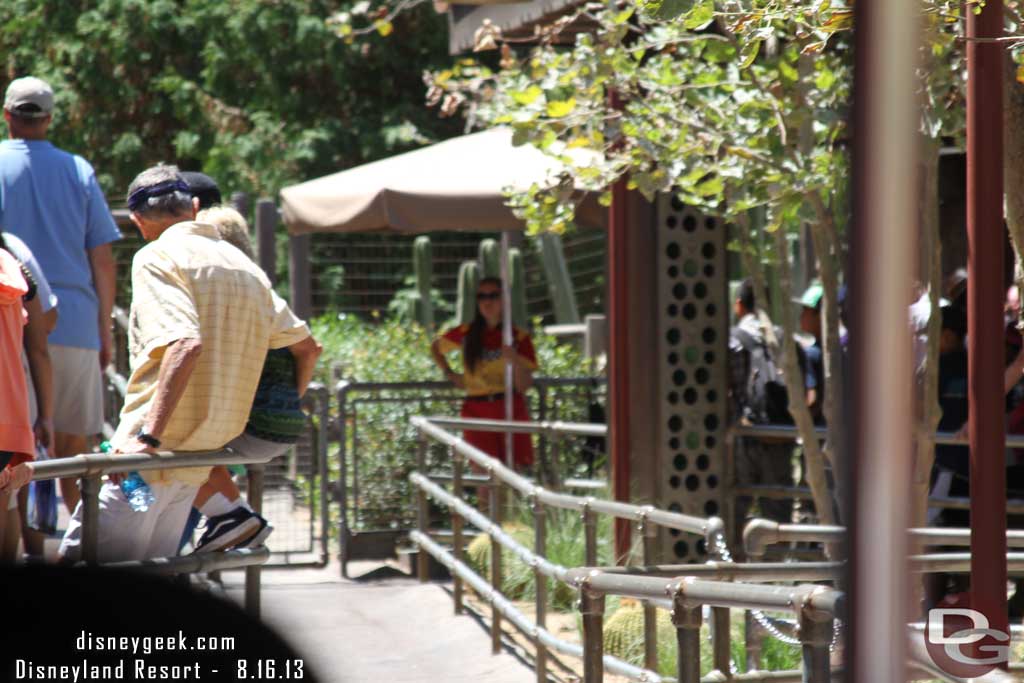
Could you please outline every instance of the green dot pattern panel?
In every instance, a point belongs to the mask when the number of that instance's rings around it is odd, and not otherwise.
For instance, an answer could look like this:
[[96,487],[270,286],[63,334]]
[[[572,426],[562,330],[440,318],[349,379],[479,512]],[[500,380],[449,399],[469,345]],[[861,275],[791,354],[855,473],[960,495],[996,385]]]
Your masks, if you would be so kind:
[[[659,488],[660,508],[702,517],[722,515],[726,417],[728,312],[725,228],[718,218],[706,216],[669,196],[661,196],[657,206],[658,229],[659,361],[658,386],[661,411],[658,439],[659,471],[663,473]],[[662,529],[661,545],[666,562],[701,562],[707,559],[704,541],[693,535]]]

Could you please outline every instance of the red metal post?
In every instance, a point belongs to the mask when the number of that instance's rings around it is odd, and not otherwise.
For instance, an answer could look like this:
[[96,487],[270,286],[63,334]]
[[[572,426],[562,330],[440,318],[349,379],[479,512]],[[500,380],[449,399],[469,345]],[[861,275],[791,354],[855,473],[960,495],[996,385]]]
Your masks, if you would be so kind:
[[[612,185],[612,202],[609,210],[608,233],[608,245],[609,383],[610,442],[612,489],[614,500],[626,502],[630,501],[630,377],[628,247],[629,237],[626,180],[621,180]],[[617,519],[615,525],[615,554],[617,559],[624,559],[629,552],[631,529],[628,521]],[[610,108],[619,109],[623,106],[616,93],[611,92],[609,98]]]
[[1004,457],[1003,324],[1003,196],[1002,119],[1003,97],[1002,68],[1003,46],[994,42],[978,42],[1003,36],[1003,0],[988,0],[979,14],[967,11],[967,219],[968,241],[968,381],[970,449],[971,543],[971,607],[987,616],[991,628],[1007,632],[1006,506]]

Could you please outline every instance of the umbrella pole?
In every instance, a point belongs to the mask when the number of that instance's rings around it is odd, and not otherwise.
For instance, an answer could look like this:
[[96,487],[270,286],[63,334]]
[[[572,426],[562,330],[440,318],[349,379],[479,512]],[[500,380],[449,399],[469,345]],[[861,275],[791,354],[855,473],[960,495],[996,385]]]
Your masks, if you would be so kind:
[[[502,282],[503,322],[503,344],[507,346],[513,346],[512,314],[511,291],[509,277],[509,241],[508,232],[504,231],[501,235],[500,274]],[[507,362],[505,368],[505,388],[504,397],[505,419],[511,421],[514,415],[513,404],[514,380],[513,363]],[[514,468],[513,447],[513,436],[511,432],[506,432],[504,436],[505,440],[506,467]]]

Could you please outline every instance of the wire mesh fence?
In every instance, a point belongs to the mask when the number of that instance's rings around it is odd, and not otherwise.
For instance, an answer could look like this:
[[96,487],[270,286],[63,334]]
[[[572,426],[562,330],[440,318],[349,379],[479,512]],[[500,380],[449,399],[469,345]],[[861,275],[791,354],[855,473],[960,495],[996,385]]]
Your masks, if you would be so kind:
[[[374,313],[385,314],[397,291],[411,285],[407,280],[413,273],[413,236],[358,234],[317,234],[312,237],[310,249],[312,309],[315,316],[329,311],[371,317]],[[569,234],[564,239],[566,260],[574,286],[581,315],[603,312],[605,292],[605,237],[603,232],[590,230]],[[433,287],[436,291],[435,307],[440,306],[441,321],[453,315],[457,294],[459,268],[464,261],[477,259],[481,240],[495,237],[488,233],[432,233]],[[526,277],[526,295],[528,312],[531,317],[540,317],[544,323],[555,323],[548,284],[537,248],[531,238],[525,238],[522,248]]]

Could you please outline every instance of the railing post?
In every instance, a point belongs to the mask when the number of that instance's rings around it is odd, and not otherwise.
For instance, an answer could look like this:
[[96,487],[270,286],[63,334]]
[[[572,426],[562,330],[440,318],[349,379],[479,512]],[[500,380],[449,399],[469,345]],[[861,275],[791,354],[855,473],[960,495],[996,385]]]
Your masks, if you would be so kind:
[[[643,609],[644,653],[644,667],[650,670],[657,670],[658,662],[657,640],[656,607],[644,602]],[[657,527],[649,522],[644,514],[639,522],[637,532],[642,539],[643,547],[643,564],[648,567],[656,564],[655,551],[655,543],[657,531]]]
[[700,683],[700,629],[702,621],[700,606],[689,606],[681,594],[677,594],[674,600],[674,607],[672,613],[672,622],[676,629],[678,650],[677,671],[678,683]]
[[603,683],[603,619],[605,608],[605,595],[592,595],[585,585],[580,592],[580,612],[582,617],[584,658],[583,665],[584,670],[583,683]]
[[588,503],[584,504],[582,515],[585,537],[584,560],[584,566],[589,567],[596,567],[598,563],[597,556],[597,535],[596,516]]
[[[419,532],[425,536],[429,536],[428,508],[427,495],[423,488],[417,486],[417,520]],[[425,436],[420,434],[417,442],[416,461],[416,470],[423,476],[427,476],[426,467],[426,459],[427,441]],[[417,574],[420,582],[425,582],[429,579],[428,553],[421,547],[417,554]]]
[[348,549],[349,537],[347,498],[348,477],[347,472],[348,463],[347,446],[347,387],[342,386],[337,391],[338,411],[339,455],[340,464],[339,468],[338,497],[340,510],[339,519],[339,559],[341,566],[341,574],[343,578],[347,578]]
[[[534,641],[536,652],[535,668],[537,683],[547,683],[547,651],[539,635],[541,629],[546,628],[547,591],[547,578],[537,563],[534,567],[535,589],[535,609],[538,634]],[[546,558],[546,512],[542,501],[535,495],[530,498],[534,520],[534,553],[541,558]]]
[[310,234],[294,235],[289,237],[289,279],[292,309],[299,318],[307,320],[312,316],[310,252]]
[[713,666],[727,678],[732,678],[730,636],[730,609],[726,607],[712,607],[711,612],[711,632],[713,653]]
[[[261,569],[260,565],[248,565],[245,570],[245,609],[251,616],[259,618],[261,609],[261,597],[260,593]],[[253,511],[258,514],[262,513],[262,504],[265,466],[261,464],[249,464],[247,468],[247,496]]]
[[99,489],[101,485],[99,476],[83,476],[79,481],[83,517],[82,544],[82,559],[90,566],[98,566]]
[[321,522],[320,526],[321,544],[321,561],[325,566],[329,560],[329,531],[328,464],[328,423],[330,419],[329,407],[330,393],[326,387],[321,387],[316,394],[317,400],[318,427],[317,434],[317,452],[319,476],[320,483],[318,493],[320,500],[320,508]]
[[[501,586],[503,581],[501,545],[492,533],[490,541],[490,579],[492,590],[497,594],[501,594]],[[492,523],[500,529],[503,492],[501,480],[493,474],[493,470],[489,470],[492,486],[489,497],[489,515]],[[496,604],[492,600],[491,626],[492,653],[496,654],[500,652],[501,644],[501,614]]]
[[245,218],[247,222],[250,220],[249,211],[250,213],[250,204],[249,195],[244,192],[234,192],[231,197],[231,203],[238,212]]
[[[451,522],[453,534],[453,555],[457,563],[463,561],[463,554],[464,540],[463,535],[464,521],[462,517],[455,509],[451,507]],[[456,451],[453,447],[449,446],[449,455],[453,460],[453,495],[461,501],[464,495],[463,477],[464,467],[463,456]],[[453,572],[453,598],[455,614],[461,614],[463,610],[463,581],[457,573]]]
[[[538,477],[538,481],[542,486],[549,487],[553,487],[553,482],[548,481],[548,475],[551,468],[549,464],[550,460],[549,453],[549,440],[548,435],[544,432],[540,432],[538,440],[538,460],[539,464]],[[546,387],[541,383],[534,383],[534,387],[538,396],[538,420],[542,422],[546,421],[547,415],[547,404]]]
[[799,623],[799,637],[802,647],[803,679],[804,683],[827,683],[830,679],[830,648],[834,631],[834,621],[832,616],[815,610],[805,608],[800,612]]
[[256,227],[257,253],[259,264],[273,286],[277,282],[276,274],[277,257],[276,250],[276,232],[278,217],[278,210],[273,200],[266,198],[262,198],[257,201],[256,212]]
[[760,626],[755,619],[751,610],[745,610],[745,637],[746,669],[749,671],[760,669],[760,665],[762,646],[762,635]]

